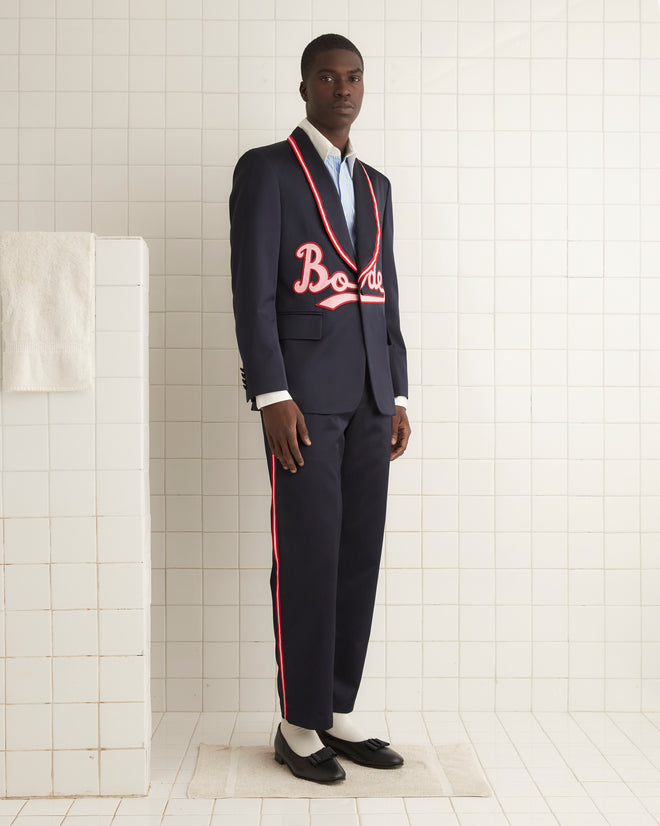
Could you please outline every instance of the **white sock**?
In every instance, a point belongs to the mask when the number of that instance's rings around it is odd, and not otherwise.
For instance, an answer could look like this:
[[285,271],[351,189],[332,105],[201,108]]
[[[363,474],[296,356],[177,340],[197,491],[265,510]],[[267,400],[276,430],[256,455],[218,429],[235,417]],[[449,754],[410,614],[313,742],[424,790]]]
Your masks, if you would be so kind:
[[368,736],[351,717],[351,713],[341,713],[333,712],[333,726],[326,731],[337,738],[353,742],[358,742],[368,739]]
[[307,756],[323,748],[324,746],[315,729],[308,729],[289,723],[286,719],[282,718],[281,723],[281,728],[283,736],[287,743],[294,752],[300,756]]

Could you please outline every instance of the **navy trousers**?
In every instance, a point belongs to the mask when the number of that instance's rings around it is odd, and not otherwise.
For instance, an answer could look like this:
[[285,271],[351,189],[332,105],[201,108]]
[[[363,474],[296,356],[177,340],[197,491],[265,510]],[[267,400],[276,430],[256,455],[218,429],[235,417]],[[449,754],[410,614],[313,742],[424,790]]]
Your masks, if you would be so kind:
[[352,712],[362,676],[372,622],[382,548],[390,459],[391,417],[377,411],[368,379],[358,408],[344,414],[304,414],[312,445],[300,445],[305,464],[294,474],[283,469],[265,441],[271,484],[272,569],[270,579],[274,624],[278,691],[282,716],[294,725],[323,730],[332,727],[332,712]]

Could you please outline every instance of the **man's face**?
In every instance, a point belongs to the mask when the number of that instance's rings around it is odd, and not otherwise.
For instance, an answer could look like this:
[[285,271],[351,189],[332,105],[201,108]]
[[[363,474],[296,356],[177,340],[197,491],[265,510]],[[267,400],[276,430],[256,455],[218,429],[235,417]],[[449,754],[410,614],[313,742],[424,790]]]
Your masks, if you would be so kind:
[[312,124],[324,131],[336,132],[349,128],[360,112],[363,96],[363,70],[360,58],[352,51],[337,49],[319,53],[300,86],[300,93],[306,104],[307,117]]

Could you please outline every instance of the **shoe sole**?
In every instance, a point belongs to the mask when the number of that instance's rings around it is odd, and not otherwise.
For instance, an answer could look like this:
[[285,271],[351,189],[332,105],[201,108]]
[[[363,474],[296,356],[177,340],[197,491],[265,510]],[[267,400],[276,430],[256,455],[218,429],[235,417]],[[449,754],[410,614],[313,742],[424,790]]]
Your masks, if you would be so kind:
[[284,758],[280,753],[276,752],[274,754],[276,762],[287,766],[293,775],[301,779],[322,784],[329,785],[340,782],[346,778],[344,777],[337,778],[335,779],[323,780],[311,778],[297,773]]
[[349,759],[353,762],[357,764],[371,768],[382,769],[394,769],[401,768],[404,764],[402,763],[389,765],[369,763],[359,760],[346,752],[340,752],[341,755]]

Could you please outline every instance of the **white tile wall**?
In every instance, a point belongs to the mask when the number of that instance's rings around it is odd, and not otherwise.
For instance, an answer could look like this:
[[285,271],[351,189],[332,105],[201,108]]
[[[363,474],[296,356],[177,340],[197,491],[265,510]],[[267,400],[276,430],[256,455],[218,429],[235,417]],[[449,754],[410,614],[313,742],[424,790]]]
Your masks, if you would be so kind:
[[[366,98],[354,135],[359,153],[392,178],[403,322],[410,350],[412,443],[393,471],[383,570],[360,708],[403,710],[568,709],[651,710],[660,706],[659,563],[660,244],[657,239],[660,197],[660,7],[656,0],[346,0],[329,5],[318,0],[148,0],[46,3],[3,0],[0,33],[0,224],[9,228],[80,229],[145,236],[151,257],[151,451],[153,579],[152,685],[155,710],[270,710],[276,708],[271,616],[267,583],[270,560],[267,483],[258,424],[240,391],[230,303],[227,201],[233,165],[243,149],[285,137],[304,113],[297,91],[299,53],[312,36],[334,29],[354,39],[366,58]],[[111,375],[99,391],[114,438],[121,440],[117,424],[135,421],[134,376]],[[29,439],[31,502],[48,498],[41,445]],[[84,507],[84,455],[80,467],[61,469],[67,484],[61,507]],[[134,477],[108,466],[98,495],[117,504]],[[44,411],[33,406],[4,421],[18,428],[43,424]],[[117,527],[108,527],[103,546],[111,561],[131,564],[113,540]],[[30,551],[39,561],[48,549],[41,538]],[[75,564],[91,563],[75,542]],[[115,342],[107,335],[101,354],[115,353]],[[35,647],[49,630],[33,628]],[[72,435],[60,432],[58,456]],[[130,339],[120,357],[131,363]]]
[[96,242],[96,288],[95,387],[89,391],[65,393],[0,393],[2,462],[1,468],[3,557],[0,649],[0,796],[128,795],[146,793],[149,785],[150,711],[149,674],[150,599],[148,409],[148,249],[142,238],[98,238]]

